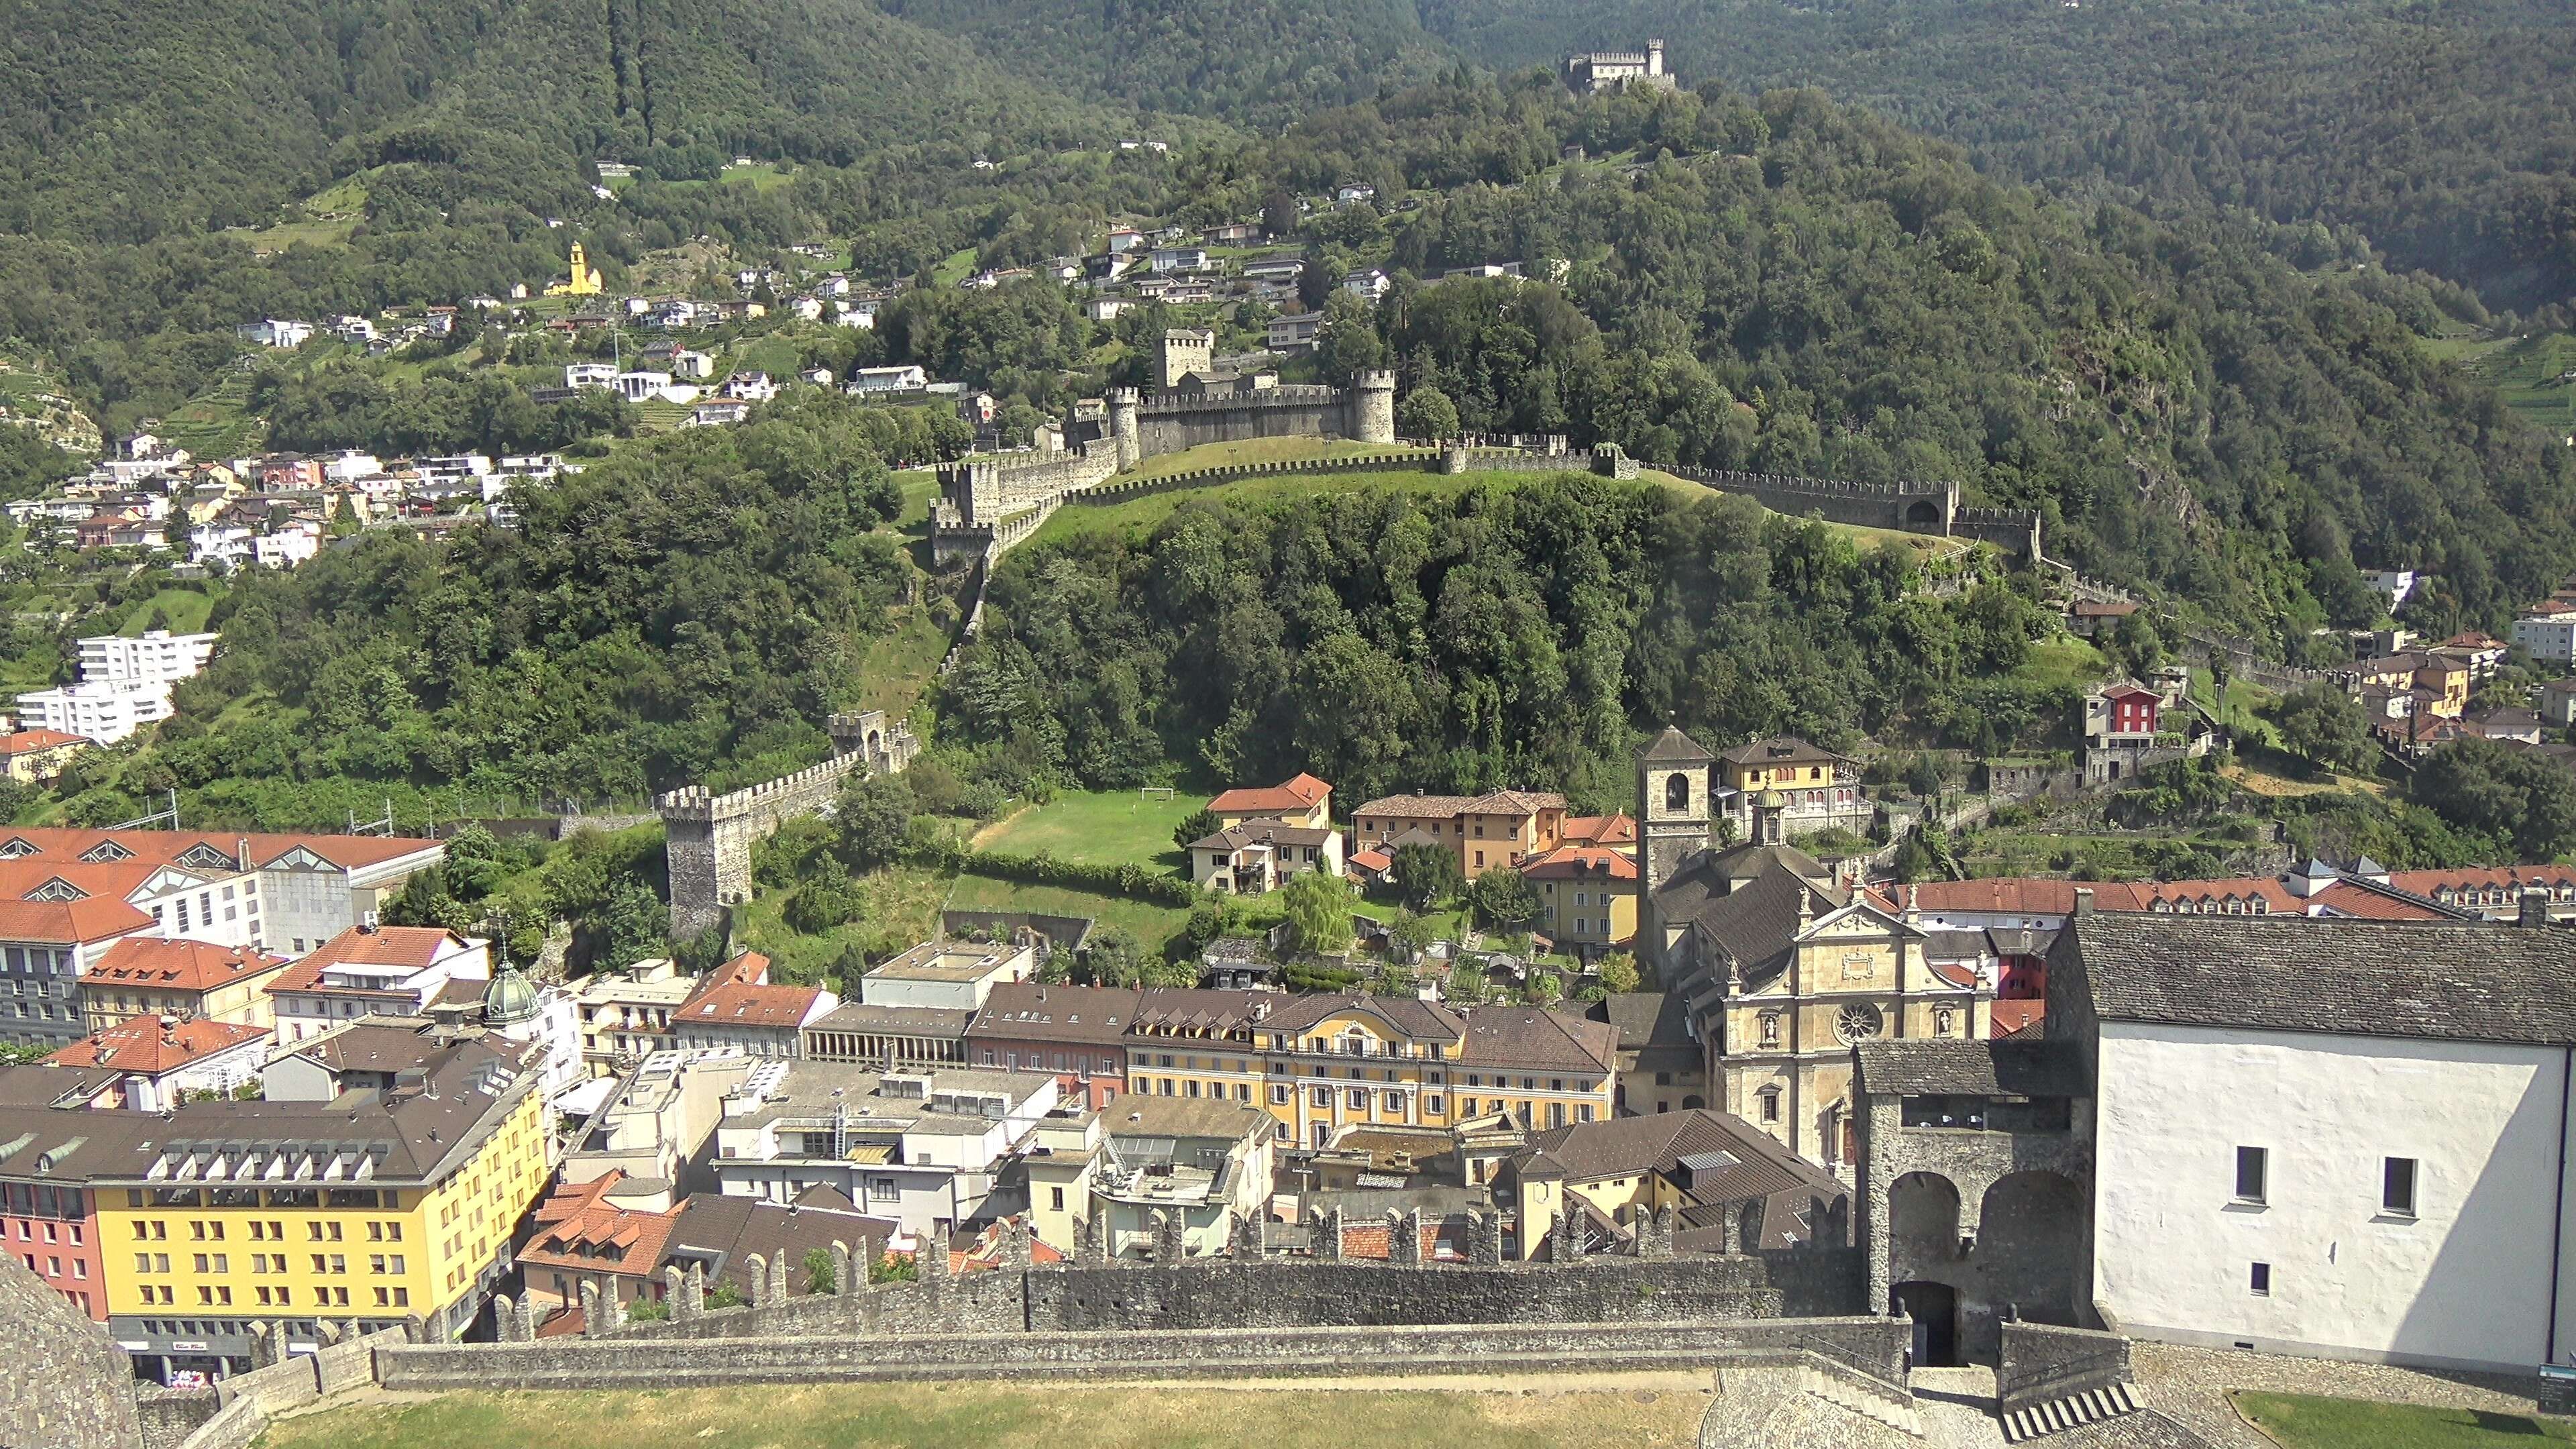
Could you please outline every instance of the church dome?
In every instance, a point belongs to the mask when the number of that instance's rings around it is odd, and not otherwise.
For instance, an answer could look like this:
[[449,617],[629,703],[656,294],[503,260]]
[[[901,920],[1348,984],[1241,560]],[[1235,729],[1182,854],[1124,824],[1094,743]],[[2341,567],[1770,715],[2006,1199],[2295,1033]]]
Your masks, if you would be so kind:
[[533,1019],[538,1014],[539,1000],[537,988],[522,971],[506,965],[487,987],[482,1000],[485,1025],[491,1027],[514,1025]]

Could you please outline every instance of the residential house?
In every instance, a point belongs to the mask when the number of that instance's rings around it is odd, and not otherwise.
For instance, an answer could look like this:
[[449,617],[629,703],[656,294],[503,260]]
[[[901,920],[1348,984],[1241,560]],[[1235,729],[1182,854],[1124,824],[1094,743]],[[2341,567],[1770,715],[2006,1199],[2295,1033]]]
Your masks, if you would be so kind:
[[1275,820],[1255,818],[1190,843],[1193,880],[1205,890],[1255,896],[1283,886],[1290,876],[1319,869],[1337,875],[1343,871],[1341,835],[1336,830],[1292,825]]
[[267,1028],[214,1020],[139,1016],[93,1030],[92,1034],[54,1051],[44,1059],[46,1065],[115,1071],[126,1109],[156,1114],[197,1096],[227,1097],[258,1080],[273,1033]]
[[257,345],[274,348],[289,349],[299,347],[312,338],[316,330],[313,324],[301,321],[273,319],[264,319],[258,322],[235,327],[236,335]]
[[1257,1223],[1267,1214],[1274,1175],[1275,1134],[1272,1116],[1253,1106],[1211,1100],[1136,1096],[1102,1111],[1103,1148],[1089,1179],[1092,1231],[1105,1235],[1110,1258],[1152,1255],[1167,1225],[1177,1225],[1184,1257],[1212,1256],[1232,1251],[1236,1222]]
[[2474,685],[2492,679],[2507,657],[2510,647],[2504,642],[2478,631],[2466,631],[2455,635],[2426,651],[2466,667]]
[[2405,651],[2361,661],[2344,672],[2352,689],[2374,686],[2422,691],[2415,712],[2456,721],[2465,712],[2472,685],[2472,668],[2465,658],[2424,651]]
[[769,958],[757,952],[745,952],[708,974],[673,1015],[673,1044],[680,1048],[737,1047],[753,1057],[797,1058],[805,1053],[804,1030],[841,1004],[836,994],[826,989],[771,983]]
[[16,706],[21,726],[81,736],[103,745],[121,743],[146,726],[170,717],[173,712],[168,683],[115,683],[84,681],[17,696]]
[[0,1069],[0,1234],[9,1252],[61,1298],[100,1325],[109,1321],[109,1255],[126,1253],[124,1245],[102,1241],[97,1212],[100,1194],[91,1181],[98,1173],[143,1151],[162,1129],[158,1116],[131,1112],[65,1110],[57,1104],[70,1082],[91,1083],[98,1074],[53,1067],[24,1066]]
[[1392,288],[1392,281],[1383,270],[1367,269],[1347,273],[1341,283],[1343,291],[1372,303],[1381,300]]
[[747,371],[731,374],[720,387],[722,397],[751,403],[765,402],[774,399],[779,393],[779,384],[764,372]]
[[1718,753],[1724,817],[1734,823],[1737,839],[1756,844],[1775,844],[1830,828],[1865,834],[1874,810],[1858,779],[1858,766],[1851,758],[1817,746],[1797,736],[1783,735],[1755,740]]
[[1610,994],[1586,1008],[1588,1018],[1611,1025],[1616,1032],[1617,1089],[1614,1102],[1615,1115],[1649,1115],[1706,1107],[1708,1090],[1703,1053],[1693,1035],[1684,1003],[1667,991],[1651,990]]
[[2123,679],[2086,695],[2084,725],[2084,780],[2087,786],[2100,786],[2135,777],[2139,771],[2162,759],[2177,757],[2183,752],[2179,744],[2158,745],[2165,699],[2159,692]]
[[23,784],[39,785],[53,781],[79,752],[92,747],[92,741],[82,736],[51,729],[29,728],[0,736],[0,767],[8,778]]
[[2541,687],[2538,713],[2547,727],[2564,730],[2576,726],[2576,678],[2563,678],[2544,683]]
[[752,1278],[768,1264],[784,1259],[797,1289],[802,1292],[810,1281],[806,1265],[813,1254],[839,1244],[851,1249],[854,1276],[882,1257],[901,1229],[892,1218],[861,1212],[845,1193],[824,1184],[809,1188],[784,1205],[758,1198],[704,1193],[692,1195],[680,1208],[677,1224],[666,1238],[662,1266],[702,1272],[711,1290],[730,1288],[735,1295],[749,1302],[765,1289]]
[[1557,849],[1563,842],[1568,802],[1555,793],[1500,790],[1480,796],[1397,795],[1370,801],[1353,812],[1353,843],[1388,849],[1410,831],[1421,830],[1437,842],[1457,850],[1463,875],[1471,880],[1489,868],[1520,865],[1525,859]]
[[1217,817],[1220,827],[1232,827],[1253,820],[1267,819],[1294,826],[1322,829],[1331,826],[1331,785],[1309,774],[1301,773],[1275,787],[1240,787],[1226,790],[1211,800],[1206,808]]
[[596,972],[584,981],[578,1003],[583,1025],[583,1055],[593,1076],[613,1076],[632,1064],[674,1045],[673,1016],[695,991],[695,982],[667,958],[645,958],[621,971]]
[[441,928],[359,925],[330,938],[268,982],[280,1042],[291,1044],[321,1033],[334,1025],[368,1015],[420,1016],[439,1003],[462,1006],[479,1001],[492,976],[488,942]]
[[625,1172],[613,1170],[593,1179],[557,1184],[535,1208],[533,1231],[513,1254],[531,1321],[543,1327],[560,1313],[581,1310],[585,1286],[602,1306],[612,1302],[624,1308],[663,1300],[660,1272],[669,1238],[684,1208],[648,1206],[661,1184],[645,1183],[639,1191]]
[[2138,604],[2125,600],[2099,600],[2079,598],[2070,602],[2066,611],[2066,622],[2070,632],[2087,639],[2107,638],[2127,619],[2138,611]]
[[1604,845],[1566,845],[1527,859],[1520,868],[1537,892],[1541,907],[1537,929],[1559,947],[1589,960],[1608,952],[1633,948],[1637,921],[1637,870],[1633,850]]
[[154,932],[152,916],[115,897],[89,897],[68,901],[0,899],[0,1044],[53,1048],[68,1044],[86,1032],[78,979],[124,937]]
[[624,1194],[644,1206],[665,1207],[694,1192],[714,1190],[716,1184],[709,1162],[715,1150],[714,1134],[728,1095],[740,1089],[763,1062],[734,1047],[653,1051],[609,1084],[613,1090],[583,1118],[567,1140],[560,1171],[562,1181],[578,1184],[615,1171],[629,1179]]
[[1107,1109],[1125,1084],[1127,1031],[1143,995],[1137,988],[1089,987],[1018,982],[996,985],[963,1033],[966,1064],[983,1071],[1043,1071],[1055,1074],[1061,1099],[1095,1110]]
[[1268,350],[1286,356],[1297,356],[1313,351],[1316,347],[1324,317],[1321,311],[1284,314],[1273,318],[1267,325],[1266,344]]
[[865,395],[922,391],[927,387],[929,380],[924,369],[917,365],[855,368],[846,390],[857,395]]
[[1750,1124],[1723,1112],[1701,1108],[1571,1125],[1537,1132],[1496,1177],[1495,1194],[1516,1216],[1518,1257],[1537,1258],[1551,1243],[1559,1217],[1578,1213],[1602,1237],[1632,1241],[1667,1210],[1674,1215],[1675,1246],[1726,1251],[1788,1248],[1831,1239],[1827,1229],[1847,1212],[1849,1190]]
[[2576,662],[2576,605],[2554,602],[2526,609],[2516,618],[2511,631],[2513,645],[2522,649],[2534,660],[2542,664],[2564,666]]
[[246,946],[225,947],[199,941],[132,935],[117,940],[84,974],[80,984],[84,1018],[93,1033],[129,1020],[168,1017],[243,1025],[265,1031],[275,1024],[273,1000],[267,988],[288,965],[287,959]]

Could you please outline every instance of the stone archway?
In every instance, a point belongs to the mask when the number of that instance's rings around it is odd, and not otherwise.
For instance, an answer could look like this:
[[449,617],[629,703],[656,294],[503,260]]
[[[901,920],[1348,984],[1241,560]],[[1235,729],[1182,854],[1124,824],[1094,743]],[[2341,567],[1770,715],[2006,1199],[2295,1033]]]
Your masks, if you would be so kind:
[[1941,521],[1941,511],[1937,503],[1928,499],[1920,499],[1907,506],[1904,515],[1904,523],[1909,528],[1938,526]]
[[2026,1321],[2079,1327],[2078,1294],[2086,1269],[2088,1203],[2080,1185],[2061,1173],[2044,1170],[2023,1170],[1998,1178],[1983,1195],[1976,1227],[1975,1260],[1981,1268],[1988,1300],[1998,1309],[2010,1304]]
[[1888,1232],[1890,1247],[1890,1280],[1897,1281],[1920,1278],[1958,1262],[1960,1255],[1962,1197],[1956,1184],[1941,1174],[1919,1170],[1896,1178],[1888,1190]]

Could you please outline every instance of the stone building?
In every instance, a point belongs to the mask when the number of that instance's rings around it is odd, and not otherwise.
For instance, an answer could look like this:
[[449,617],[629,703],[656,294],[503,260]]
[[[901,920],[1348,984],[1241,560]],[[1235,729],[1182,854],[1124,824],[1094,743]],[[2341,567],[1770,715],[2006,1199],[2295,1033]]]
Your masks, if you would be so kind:
[[1639,869],[1643,890],[1639,950],[1682,1004],[1688,1029],[1701,1050],[1713,1106],[1751,1121],[1802,1156],[1840,1170],[1852,1157],[1849,1045],[1878,1037],[1976,1038],[1988,1035],[1994,987],[1971,972],[1946,971],[1924,953],[1924,935],[1865,891],[1850,889],[1828,868],[1790,845],[1760,844],[1719,849],[1712,828],[1711,754],[1674,728],[1640,752],[1638,773]]
[[1578,93],[1590,94],[1634,88],[1673,89],[1677,83],[1666,67],[1665,40],[1651,37],[1641,52],[1597,52],[1569,56],[1564,64],[1565,79]]

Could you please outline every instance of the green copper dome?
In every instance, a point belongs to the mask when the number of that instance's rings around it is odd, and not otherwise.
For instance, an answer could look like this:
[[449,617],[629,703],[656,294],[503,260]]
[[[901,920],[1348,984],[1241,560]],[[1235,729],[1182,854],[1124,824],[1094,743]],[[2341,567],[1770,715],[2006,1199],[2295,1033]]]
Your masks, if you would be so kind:
[[513,1025],[532,1020],[539,1012],[538,990],[524,972],[506,963],[486,988],[482,1001],[485,1026],[493,1027]]

